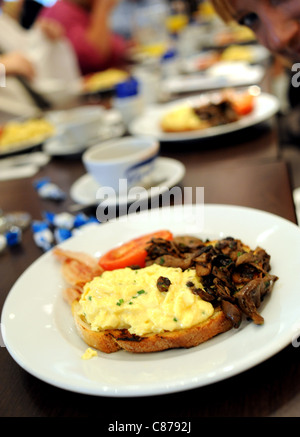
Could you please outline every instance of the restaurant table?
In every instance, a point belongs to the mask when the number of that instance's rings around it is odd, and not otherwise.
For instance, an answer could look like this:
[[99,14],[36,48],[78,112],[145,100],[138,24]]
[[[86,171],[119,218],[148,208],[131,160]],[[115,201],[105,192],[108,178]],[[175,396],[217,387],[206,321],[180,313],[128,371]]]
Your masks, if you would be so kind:
[[[300,354],[298,349],[289,345],[285,349],[258,365],[237,375],[213,384],[177,393],[152,396],[125,398],[102,397],[75,393],[51,385],[38,379],[20,367],[12,358],[4,346],[0,348],[1,390],[0,417],[54,417],[91,418],[95,425],[93,432],[97,429],[107,429],[110,423],[148,423],[172,420],[194,422],[202,418],[233,417],[271,417],[300,416]],[[204,187],[204,203],[240,205],[259,209],[276,214],[295,223],[296,218],[292,195],[290,174],[287,164],[281,159],[276,134],[276,122],[269,126],[264,125],[232,135],[228,135],[212,140],[170,144],[162,144],[161,155],[181,160],[186,167],[186,173],[180,185],[193,188]],[[66,211],[73,202],[69,195],[70,186],[85,172],[80,157],[54,158],[32,178],[0,181],[0,207],[6,212],[21,210],[29,212],[34,220],[42,219],[42,211],[49,210],[56,213]],[[0,304],[2,308],[6,297],[14,283],[30,264],[42,255],[42,251],[36,246],[30,228],[24,231],[22,242],[19,246],[8,248],[0,256]],[[41,177],[48,177],[67,193],[67,198],[59,203],[39,198],[32,181]]]

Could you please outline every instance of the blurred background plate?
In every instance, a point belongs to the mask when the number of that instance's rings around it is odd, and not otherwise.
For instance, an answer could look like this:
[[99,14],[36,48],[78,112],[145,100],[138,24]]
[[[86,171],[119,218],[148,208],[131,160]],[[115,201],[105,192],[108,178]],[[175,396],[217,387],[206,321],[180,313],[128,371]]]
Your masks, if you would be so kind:
[[201,91],[224,88],[225,87],[237,87],[258,84],[260,84],[264,77],[265,73],[264,67],[257,65],[249,65],[244,62],[220,62],[209,68],[203,73],[198,73],[187,75],[176,75],[165,80],[162,85],[162,89],[166,92],[173,94],[182,93]]
[[26,119],[18,117],[19,118],[13,118],[1,127],[0,140],[0,158],[3,157],[30,150],[41,145],[42,143],[55,134],[55,126],[45,118],[38,117],[34,118]]
[[221,51],[217,50],[204,50],[199,53],[183,58],[180,63],[180,71],[185,74],[190,73],[194,73],[205,70],[219,62],[246,62],[250,65],[259,64],[264,64],[269,61],[271,54],[266,48],[257,44],[258,45],[250,45],[246,46],[238,45],[233,45]]
[[176,100],[175,102],[159,105],[154,105],[147,110],[130,124],[129,130],[132,135],[151,135],[163,142],[169,142],[200,139],[217,136],[233,132],[252,126],[268,119],[277,113],[279,109],[279,101],[277,97],[267,93],[261,93],[256,99],[254,110],[249,114],[244,116],[238,121],[222,125],[212,127],[200,130],[180,132],[178,133],[164,133],[160,127],[160,121],[165,114],[182,105],[188,104],[193,106],[199,104],[204,95],[202,94],[188,98]]

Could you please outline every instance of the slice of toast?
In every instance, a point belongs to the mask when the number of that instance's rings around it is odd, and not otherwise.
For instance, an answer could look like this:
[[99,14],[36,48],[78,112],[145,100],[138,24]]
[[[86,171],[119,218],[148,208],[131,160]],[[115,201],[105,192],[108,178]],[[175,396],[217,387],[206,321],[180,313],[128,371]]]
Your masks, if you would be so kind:
[[220,307],[216,308],[212,316],[204,322],[190,328],[172,331],[166,331],[158,334],[148,335],[142,337],[130,334],[127,330],[116,330],[118,329],[95,331],[91,330],[84,318],[78,315],[79,304],[76,299],[72,305],[72,312],[74,317],[75,325],[80,336],[85,342],[89,346],[106,353],[111,353],[122,349],[134,353],[143,353],[156,352],[174,348],[190,348],[198,345],[221,333],[228,331],[233,327],[233,323],[225,317],[224,313]]

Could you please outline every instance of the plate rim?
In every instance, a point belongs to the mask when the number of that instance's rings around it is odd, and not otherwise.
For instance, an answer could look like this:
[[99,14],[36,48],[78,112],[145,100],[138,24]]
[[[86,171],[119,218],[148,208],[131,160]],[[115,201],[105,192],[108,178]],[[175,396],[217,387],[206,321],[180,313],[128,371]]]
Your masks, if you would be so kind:
[[42,145],[49,137],[50,136],[40,136],[35,139],[29,140],[23,141],[25,142],[14,143],[15,145],[13,148],[5,151],[0,151],[0,158],[9,156],[10,155],[18,154],[18,153],[38,147]]

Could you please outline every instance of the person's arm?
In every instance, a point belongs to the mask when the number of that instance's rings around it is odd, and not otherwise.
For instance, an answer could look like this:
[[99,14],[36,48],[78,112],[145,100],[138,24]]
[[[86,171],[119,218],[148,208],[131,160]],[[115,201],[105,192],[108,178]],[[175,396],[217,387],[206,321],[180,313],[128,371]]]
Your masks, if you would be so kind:
[[49,39],[53,41],[59,40],[63,38],[65,33],[63,28],[60,23],[52,19],[42,17],[35,23],[34,27],[39,27],[45,36]]
[[20,76],[24,77],[29,80],[33,79],[35,75],[35,71],[33,66],[29,60],[20,53],[16,52],[10,52],[12,53],[5,54],[0,56],[0,63],[4,65],[5,69],[6,75],[11,76],[15,75],[16,76]]
[[95,48],[100,53],[103,58],[108,58],[111,54],[113,50],[113,36],[112,32],[110,28],[110,15],[117,4],[120,0],[94,0],[91,15],[90,25],[86,32],[86,38]]
[[45,18],[53,20],[59,23],[63,27],[66,37],[71,44],[77,57],[83,75],[112,66],[122,65],[127,54],[127,44],[124,39],[118,35],[111,33],[109,15],[112,9],[116,4],[116,0],[93,0],[93,11],[87,14],[70,1],[57,1],[53,7],[43,9],[38,20]]

